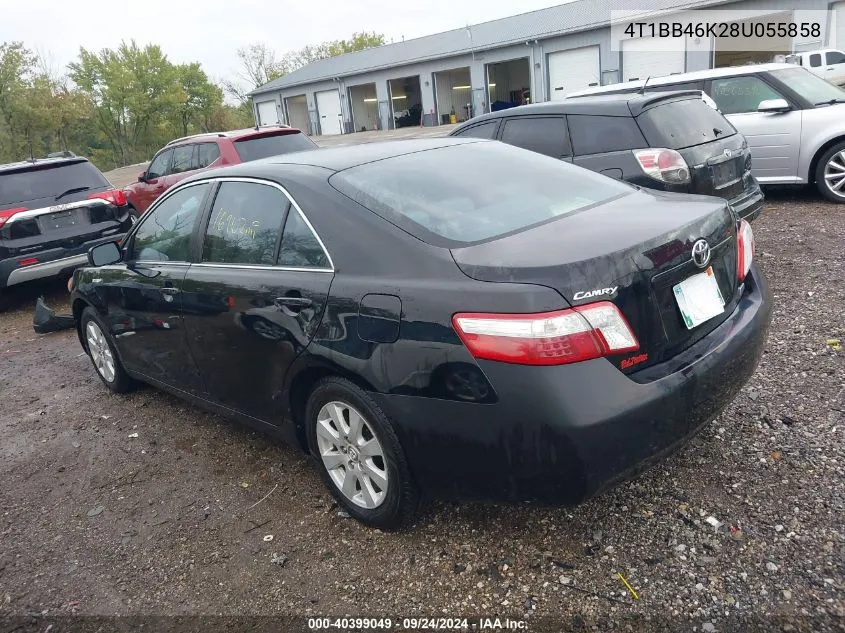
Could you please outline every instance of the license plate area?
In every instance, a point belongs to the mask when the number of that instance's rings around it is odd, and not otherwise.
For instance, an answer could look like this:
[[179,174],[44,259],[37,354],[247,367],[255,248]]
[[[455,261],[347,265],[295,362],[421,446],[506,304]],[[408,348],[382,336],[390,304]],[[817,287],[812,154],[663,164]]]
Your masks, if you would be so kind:
[[85,222],[83,214],[87,214],[87,208],[81,209],[72,209],[46,214],[39,218],[39,222],[42,233],[46,233],[79,226],[85,224],[89,224],[89,222]]
[[718,189],[726,187],[738,181],[740,176],[738,161],[734,160],[730,160],[718,164],[712,165],[713,180],[714,186]]
[[690,330],[724,312],[725,302],[719,287],[713,267],[709,266],[705,271],[689,277],[683,281],[673,286],[673,293],[686,328]]

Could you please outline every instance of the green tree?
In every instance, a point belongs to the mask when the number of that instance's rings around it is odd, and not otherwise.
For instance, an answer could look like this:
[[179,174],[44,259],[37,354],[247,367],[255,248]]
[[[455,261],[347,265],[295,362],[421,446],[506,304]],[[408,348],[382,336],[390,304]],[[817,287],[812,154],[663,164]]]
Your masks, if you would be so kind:
[[179,65],[175,67],[176,78],[182,90],[176,109],[177,120],[183,136],[187,136],[192,128],[206,132],[212,129],[211,122],[215,107],[223,102],[223,93],[220,87],[210,82],[207,76],[198,63]]

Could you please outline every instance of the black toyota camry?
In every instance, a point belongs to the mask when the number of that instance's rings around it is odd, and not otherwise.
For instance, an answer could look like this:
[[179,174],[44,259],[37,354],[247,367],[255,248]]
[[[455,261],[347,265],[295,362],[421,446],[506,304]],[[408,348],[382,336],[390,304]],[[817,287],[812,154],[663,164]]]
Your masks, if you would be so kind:
[[91,266],[77,271],[70,283],[80,340],[105,385],[119,393],[141,380],[283,437],[310,453],[333,495],[351,515],[373,526],[392,527],[410,518],[422,493],[445,497],[576,504],[681,443],[720,412],[752,374],[762,353],[771,313],[771,298],[753,259],[752,229],[722,199],[643,190],[542,155],[493,141],[432,138],[309,151],[226,168],[190,178],[163,196],[121,242],[97,246],[89,253]]

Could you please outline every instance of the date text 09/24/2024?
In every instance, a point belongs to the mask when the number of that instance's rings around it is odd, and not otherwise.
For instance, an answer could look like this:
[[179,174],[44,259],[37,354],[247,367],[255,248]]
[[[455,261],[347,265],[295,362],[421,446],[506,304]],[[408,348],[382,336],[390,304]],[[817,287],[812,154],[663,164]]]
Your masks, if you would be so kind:
[[526,630],[528,624],[526,620],[492,617],[470,618],[418,617],[397,619],[387,618],[309,618],[307,623],[309,630],[313,631],[337,629],[342,630],[390,630],[394,629],[403,631],[448,630],[466,631],[473,630]]

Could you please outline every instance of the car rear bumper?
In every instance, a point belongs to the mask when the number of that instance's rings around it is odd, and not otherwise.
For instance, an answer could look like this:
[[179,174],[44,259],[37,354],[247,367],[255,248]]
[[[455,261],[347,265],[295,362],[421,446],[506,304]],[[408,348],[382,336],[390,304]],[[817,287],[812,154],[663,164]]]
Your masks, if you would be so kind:
[[626,376],[604,359],[554,367],[530,367],[483,361],[478,364],[499,395],[495,404],[478,404],[412,396],[372,394],[393,420],[414,476],[423,489],[448,497],[576,504],[676,448],[720,413],[754,372],[763,351],[771,315],[771,296],[756,267],[752,267],[743,296],[734,312],[709,335],[673,359]]
[[[87,264],[87,253],[90,248],[99,244],[120,239],[123,234],[115,234],[108,236],[91,240],[70,248],[53,248],[41,251],[35,251],[22,255],[0,260],[0,289],[34,280],[55,277],[69,274],[75,269]],[[38,259],[37,263],[22,266],[20,262],[29,259]]]
[[762,211],[764,202],[764,195],[757,181],[752,176],[752,186],[747,187],[740,195],[728,201],[731,206],[740,218],[744,219],[751,222],[759,216]]

